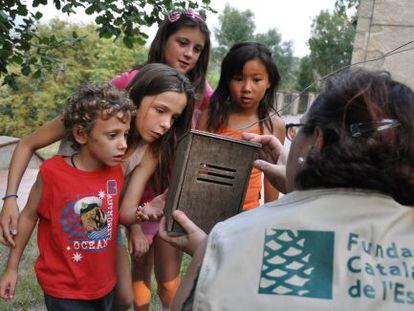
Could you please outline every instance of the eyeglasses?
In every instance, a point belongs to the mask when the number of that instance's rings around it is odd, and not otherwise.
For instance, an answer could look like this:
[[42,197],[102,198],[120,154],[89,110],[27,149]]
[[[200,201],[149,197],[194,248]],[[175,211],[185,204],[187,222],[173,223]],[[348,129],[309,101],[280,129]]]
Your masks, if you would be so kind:
[[365,134],[373,134],[371,133],[389,129],[394,128],[401,125],[399,121],[394,119],[383,119],[379,121],[378,121],[363,123],[355,123],[350,125],[350,128],[351,136],[355,138],[363,136]]
[[286,138],[290,141],[293,141],[294,138],[298,132],[300,127],[306,125],[303,123],[289,123],[285,125],[286,134]]
[[175,10],[169,13],[168,12],[167,18],[171,24],[172,23],[173,23],[180,19],[181,16],[184,15],[188,16],[194,19],[197,19],[203,22],[205,22],[205,20],[196,10],[192,9],[186,9],[184,10]]

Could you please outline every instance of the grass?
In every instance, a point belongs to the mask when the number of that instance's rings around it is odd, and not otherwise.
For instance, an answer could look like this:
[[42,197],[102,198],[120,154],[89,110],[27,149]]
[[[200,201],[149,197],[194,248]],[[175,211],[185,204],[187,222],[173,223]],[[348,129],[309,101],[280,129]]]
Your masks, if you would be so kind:
[[[38,254],[36,233],[34,233],[27,246],[20,262],[19,271],[18,284],[16,290],[15,296],[11,302],[7,302],[3,300],[0,300],[0,310],[8,311],[9,310],[46,310],[43,303],[43,293],[37,282],[34,271],[34,264]],[[0,270],[3,272],[7,262],[8,248],[0,244]]]
[[[23,310],[40,311],[46,310],[44,303],[43,293],[39,285],[38,285],[34,271],[34,264],[38,255],[37,244],[36,231],[34,231],[22,257],[19,268],[19,274],[18,283],[15,296],[11,302],[7,302],[1,299],[0,300],[0,310],[5,311]],[[150,311],[157,311],[161,309],[161,304],[156,292],[156,282],[153,276],[152,283],[152,298],[150,307]],[[8,248],[0,244],[0,271],[3,272],[7,262]],[[188,255],[184,255],[181,268],[181,275],[184,274],[189,264],[191,259]]]

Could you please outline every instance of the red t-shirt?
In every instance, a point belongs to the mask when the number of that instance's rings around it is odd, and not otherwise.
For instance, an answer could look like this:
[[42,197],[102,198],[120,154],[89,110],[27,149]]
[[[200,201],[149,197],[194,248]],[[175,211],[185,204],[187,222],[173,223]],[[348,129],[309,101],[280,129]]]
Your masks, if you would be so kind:
[[77,170],[66,163],[60,154],[43,163],[39,168],[43,183],[42,200],[37,209],[39,217],[38,236],[39,255],[35,267],[37,278],[44,292],[49,295],[57,298],[90,300],[102,297],[109,293],[116,284],[116,250],[119,196],[124,181],[122,169],[120,165],[93,172],[88,172]]

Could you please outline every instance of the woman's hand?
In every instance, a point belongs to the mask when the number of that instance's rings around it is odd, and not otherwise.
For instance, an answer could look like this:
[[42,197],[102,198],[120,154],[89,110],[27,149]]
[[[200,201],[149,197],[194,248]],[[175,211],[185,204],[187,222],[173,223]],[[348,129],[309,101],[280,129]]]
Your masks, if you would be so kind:
[[281,192],[286,194],[286,171],[287,153],[285,149],[281,143],[277,138],[272,135],[260,135],[249,133],[243,133],[241,137],[245,140],[262,144],[262,147],[259,151],[259,160],[254,161],[254,167],[262,171],[271,184]]
[[10,198],[5,199],[0,216],[0,242],[7,246],[16,246],[13,239],[16,234],[17,236],[17,226],[19,215],[19,208],[17,204],[17,199],[13,197],[8,197]]
[[196,225],[181,211],[175,210],[172,214],[173,217],[182,227],[185,230],[186,234],[181,236],[172,236],[168,235],[166,228],[166,220],[164,216],[161,220],[160,227],[158,235],[164,240],[169,243],[192,256],[196,250],[199,245],[208,238],[208,235]]

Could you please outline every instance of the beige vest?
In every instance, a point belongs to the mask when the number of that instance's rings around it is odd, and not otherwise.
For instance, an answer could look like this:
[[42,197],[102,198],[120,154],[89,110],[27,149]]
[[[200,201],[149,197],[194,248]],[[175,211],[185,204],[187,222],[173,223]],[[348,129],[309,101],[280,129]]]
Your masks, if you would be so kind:
[[194,310],[245,310],[254,311],[277,310],[349,310],[353,311],[368,310],[414,310],[414,209],[399,204],[387,196],[371,192],[340,189],[324,189],[294,192],[278,200],[251,211],[243,213],[217,225],[210,235],[194,298]]

